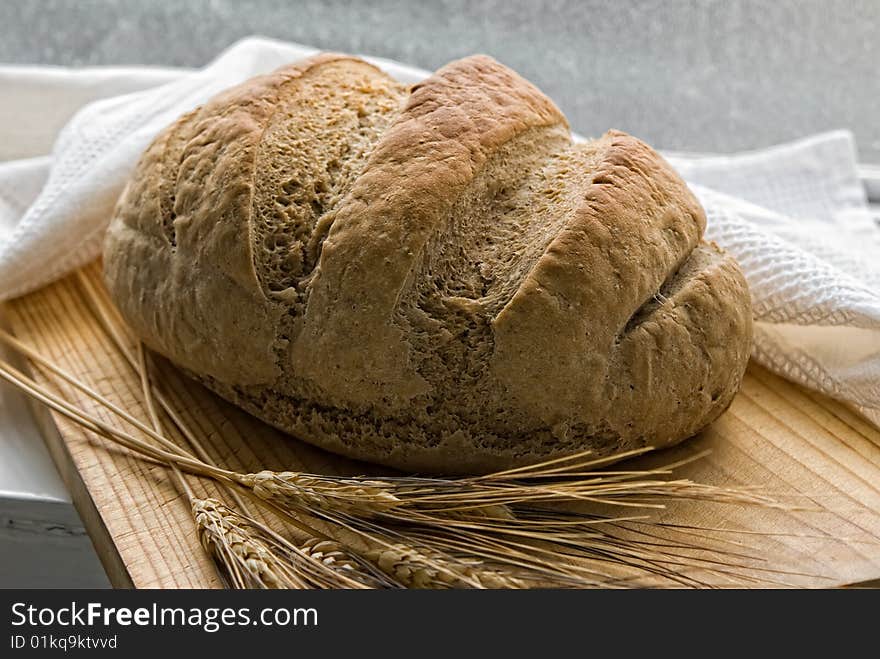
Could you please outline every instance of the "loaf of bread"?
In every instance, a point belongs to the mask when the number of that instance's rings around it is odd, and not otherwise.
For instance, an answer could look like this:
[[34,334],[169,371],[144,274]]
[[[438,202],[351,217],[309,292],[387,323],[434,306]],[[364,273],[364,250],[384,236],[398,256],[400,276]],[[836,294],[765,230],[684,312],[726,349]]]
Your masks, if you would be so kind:
[[706,215],[684,183],[658,153],[628,134],[612,130],[593,142],[574,144],[564,115],[536,87],[490,58],[476,55],[451,63],[409,89],[359,58],[324,53],[232,88],[176,121],[155,139],[136,167],[109,228],[104,253],[105,281],[122,315],[144,342],[223,397],[296,437],[341,454],[419,473],[480,473],[592,448],[598,456],[637,447],[671,445],[698,432],[727,408],[743,377],[751,342],[750,295],[737,263],[718,247],[702,240]]

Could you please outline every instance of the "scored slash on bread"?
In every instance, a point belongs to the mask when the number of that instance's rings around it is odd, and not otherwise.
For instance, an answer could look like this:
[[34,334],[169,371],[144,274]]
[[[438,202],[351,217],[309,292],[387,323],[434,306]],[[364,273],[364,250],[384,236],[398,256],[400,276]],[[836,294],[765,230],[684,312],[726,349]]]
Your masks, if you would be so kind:
[[725,410],[741,383],[751,344],[751,312],[747,285],[734,259],[702,238],[706,216],[686,185],[660,156],[637,139],[615,130],[592,142],[573,144],[564,115],[537,88],[489,57],[476,56],[453,62],[409,90],[358,58],[326,53],[243,83],[176,121],[146,150],[117,208],[105,245],[105,278],[116,303],[139,337],[213,390],[268,422],[304,440],[351,457],[421,472],[474,473],[500,469],[593,447],[599,456],[636,447],[669,445],[694,434]]

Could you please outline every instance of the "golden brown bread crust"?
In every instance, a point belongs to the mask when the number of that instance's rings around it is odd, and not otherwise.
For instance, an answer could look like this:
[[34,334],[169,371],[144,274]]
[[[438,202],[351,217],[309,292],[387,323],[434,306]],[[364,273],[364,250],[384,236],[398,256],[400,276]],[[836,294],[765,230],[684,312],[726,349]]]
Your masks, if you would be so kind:
[[106,283],[123,314],[145,341],[226,398],[299,437],[338,453],[422,472],[483,472],[591,447],[601,454],[647,445],[662,446],[683,440],[716,418],[730,403],[745,370],[751,339],[750,296],[737,264],[718,248],[702,241],[706,216],[687,187],[660,156],[636,139],[615,130],[588,144],[572,144],[564,116],[538,89],[489,57],[475,56],[451,63],[409,91],[366,63],[343,55],[321,55],[233,88],[169,127],[144,154],[111,222],[105,249]]

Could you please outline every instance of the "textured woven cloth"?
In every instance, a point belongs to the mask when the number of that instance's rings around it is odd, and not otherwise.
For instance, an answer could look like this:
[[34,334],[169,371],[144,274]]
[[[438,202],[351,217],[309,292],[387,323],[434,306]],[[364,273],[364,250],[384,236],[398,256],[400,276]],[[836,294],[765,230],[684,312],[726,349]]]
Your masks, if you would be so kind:
[[[781,375],[854,404],[875,423],[880,422],[880,231],[871,218],[857,173],[854,143],[849,133],[840,131],[753,153],[698,158],[667,154],[704,203],[709,220],[708,236],[733,253],[742,265],[751,287],[757,320],[754,359]],[[0,68],[0,234],[0,301],[24,294],[93,259],[99,253],[103,232],[114,204],[139,155],[161,128],[224,88],[315,52],[312,48],[261,39],[247,39],[229,48],[207,67],[197,71],[145,69],[85,69]],[[389,61],[371,60],[404,82],[416,82],[428,73]]]

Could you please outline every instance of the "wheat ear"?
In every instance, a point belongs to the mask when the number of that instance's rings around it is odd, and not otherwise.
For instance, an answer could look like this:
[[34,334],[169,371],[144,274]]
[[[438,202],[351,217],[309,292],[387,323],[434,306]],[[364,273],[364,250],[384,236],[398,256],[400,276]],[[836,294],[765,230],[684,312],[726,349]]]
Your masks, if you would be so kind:
[[308,588],[309,584],[277,554],[250,524],[220,501],[212,498],[193,498],[191,502],[193,514],[202,546],[212,556],[231,586],[237,588]]

